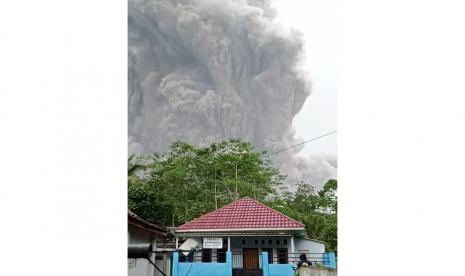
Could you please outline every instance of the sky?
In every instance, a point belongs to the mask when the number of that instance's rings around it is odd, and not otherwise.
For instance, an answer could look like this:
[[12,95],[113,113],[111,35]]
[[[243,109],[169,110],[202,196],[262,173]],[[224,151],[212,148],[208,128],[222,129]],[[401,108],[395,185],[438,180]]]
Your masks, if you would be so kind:
[[[133,153],[165,151],[174,140],[181,140],[191,144],[204,145],[227,138],[238,137],[253,144],[258,148],[274,151],[283,149],[336,130],[336,85],[338,37],[337,30],[337,2],[298,1],[269,0],[276,10],[271,10],[268,0],[249,0],[250,6],[244,1],[189,1],[184,5],[179,5],[178,0],[131,0],[129,4],[129,122],[128,126],[129,151]],[[304,149],[288,151],[273,155],[273,163],[287,179],[288,185],[304,179],[317,187],[336,176],[337,159],[336,138],[334,134],[305,145]],[[275,24],[280,24],[286,29],[294,28],[295,32],[287,32]],[[308,58],[302,60],[302,45]]]
[[[306,56],[305,67],[309,72],[313,85],[313,91],[298,114],[294,119],[294,125],[297,135],[305,141],[337,129],[337,77],[339,53],[342,43],[340,37],[339,4],[338,0],[274,0],[274,5],[278,11],[276,20],[286,27],[296,29],[302,32],[305,40]],[[322,153],[337,153],[337,133],[307,143],[299,155],[307,155]]]

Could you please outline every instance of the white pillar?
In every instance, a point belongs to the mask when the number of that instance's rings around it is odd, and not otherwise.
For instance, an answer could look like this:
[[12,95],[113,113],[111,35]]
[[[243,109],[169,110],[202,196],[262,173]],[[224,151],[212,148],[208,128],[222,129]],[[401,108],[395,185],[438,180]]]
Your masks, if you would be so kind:
[[291,236],[291,253],[295,253],[295,249],[294,236]]
[[[156,233],[153,237],[152,244],[152,250],[155,250],[157,247],[157,235]],[[150,263],[149,266],[150,267],[149,271],[153,271],[151,273],[151,275],[156,275],[156,270]],[[150,255],[150,258],[155,264],[156,260],[156,253]]]
[[229,252],[230,250],[231,252],[231,240],[229,236],[228,238],[228,248],[227,246]]
[[178,249],[178,237],[176,237],[176,249]]

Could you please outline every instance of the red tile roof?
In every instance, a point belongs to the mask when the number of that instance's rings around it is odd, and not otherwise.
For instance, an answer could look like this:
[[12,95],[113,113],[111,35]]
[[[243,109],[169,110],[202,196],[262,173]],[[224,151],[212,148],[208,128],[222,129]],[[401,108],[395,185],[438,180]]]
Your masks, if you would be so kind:
[[206,214],[200,217],[178,227],[177,227],[176,231],[190,231],[199,230],[204,231],[208,230],[255,229],[293,229],[297,228],[301,229],[306,226],[250,198],[246,197],[229,204],[221,208]]

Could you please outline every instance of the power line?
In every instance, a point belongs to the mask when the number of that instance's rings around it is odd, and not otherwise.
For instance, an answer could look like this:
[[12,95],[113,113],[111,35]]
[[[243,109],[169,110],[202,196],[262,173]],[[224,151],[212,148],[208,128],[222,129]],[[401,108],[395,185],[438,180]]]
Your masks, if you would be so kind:
[[282,149],[275,152],[270,153],[269,155],[271,155],[276,154],[281,152],[304,144],[318,139],[329,135],[334,133],[338,131],[336,130],[333,131],[328,133],[327,133],[317,137],[311,139],[300,143],[289,147],[287,148]]

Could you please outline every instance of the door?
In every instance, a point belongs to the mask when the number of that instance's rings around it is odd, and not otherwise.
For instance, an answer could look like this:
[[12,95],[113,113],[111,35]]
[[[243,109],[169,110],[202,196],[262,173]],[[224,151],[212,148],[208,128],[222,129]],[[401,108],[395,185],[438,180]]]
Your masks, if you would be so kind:
[[257,269],[259,268],[259,264],[258,249],[254,248],[244,248],[243,251],[243,269]]

